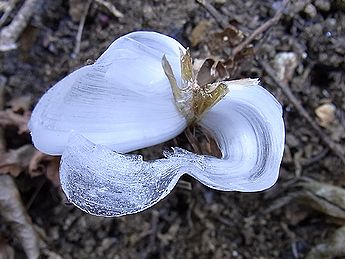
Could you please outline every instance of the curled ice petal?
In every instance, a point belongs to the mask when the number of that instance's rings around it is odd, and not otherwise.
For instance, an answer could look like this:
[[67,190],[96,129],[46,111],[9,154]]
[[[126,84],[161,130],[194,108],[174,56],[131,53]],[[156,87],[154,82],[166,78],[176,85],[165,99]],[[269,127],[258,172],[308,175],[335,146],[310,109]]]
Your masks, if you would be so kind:
[[[74,72],[59,82],[41,98],[34,110],[30,122],[34,145],[43,152],[50,154],[63,154],[60,170],[61,185],[69,200],[83,210],[95,215],[106,216],[120,216],[141,211],[153,205],[166,196],[173,188],[181,175],[187,173],[209,187],[221,190],[256,191],[268,188],[276,182],[283,153],[285,133],[281,107],[274,97],[259,85],[257,80],[248,79],[219,82],[202,86],[198,85],[193,73],[189,54],[175,39],[153,32],[135,32],[124,36],[115,41],[93,65],[86,66]],[[216,136],[223,158],[195,154],[180,148],[173,148],[172,152],[165,152],[166,158],[147,162],[138,156],[120,154],[166,141],[176,136],[186,127],[187,123],[199,123]]]
[[180,63],[180,53],[185,50],[182,45],[170,37],[154,32],[134,32],[121,37],[112,44],[93,65],[86,66],[74,72],[59,82],[43,96],[33,111],[29,126],[31,131],[34,144],[42,152],[54,155],[62,154],[68,140],[71,131],[79,132],[93,142],[105,145],[119,152],[127,152],[160,143],[170,139],[181,133],[186,126],[186,120],[177,109],[175,105],[169,81],[165,75],[161,63],[161,58],[165,55],[172,66],[176,80],[181,81]]
[[210,187],[218,190],[257,191],[269,188],[276,182],[283,153],[285,135],[281,107],[274,97],[259,85],[257,80],[245,79],[236,81],[225,82],[229,88],[229,94],[209,111],[201,121],[201,125],[213,133],[217,139],[223,155],[221,159],[210,156],[198,155],[180,148],[173,148],[173,152],[165,152],[166,159],[160,159],[147,162],[143,161],[141,156],[125,155],[114,152],[103,146],[94,144],[79,135],[74,136],[63,154],[60,172],[62,188],[71,202],[81,209],[92,214],[102,216],[119,216],[141,211],[153,205],[166,196],[173,188],[182,174],[188,174]]
[[60,179],[63,190],[70,201],[79,208],[91,214],[106,217],[119,216],[139,212],[153,205],[170,193],[180,177],[186,169],[184,167],[188,164],[179,164],[176,158],[168,159],[160,159],[149,162],[143,161],[142,156],[138,155],[124,155],[117,153],[102,145],[96,145],[80,135],[73,134],[69,143],[62,156],[60,171]]
[[[269,188],[277,181],[284,148],[285,134],[285,130],[281,106],[272,95],[258,84],[258,80],[254,79],[244,79],[240,80],[222,82],[228,86],[229,93],[204,116],[199,124],[214,134],[222,153],[222,159],[208,156],[204,156],[204,169],[192,175],[207,186],[220,190],[228,191],[233,190],[250,192],[263,190]],[[200,156],[192,153],[190,153],[184,157],[194,160],[200,160]]]

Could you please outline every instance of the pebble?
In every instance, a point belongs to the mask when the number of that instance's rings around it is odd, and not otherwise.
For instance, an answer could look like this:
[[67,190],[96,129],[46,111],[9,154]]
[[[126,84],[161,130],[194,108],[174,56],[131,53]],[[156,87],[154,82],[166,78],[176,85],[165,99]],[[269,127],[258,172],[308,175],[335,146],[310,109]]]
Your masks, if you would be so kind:
[[312,4],[307,4],[304,9],[305,14],[311,18],[313,18],[317,15],[317,11],[314,5]]
[[318,9],[322,11],[329,11],[331,7],[331,4],[329,0],[316,0],[314,3],[314,4],[316,7]]
[[330,126],[329,125],[335,120],[335,116],[336,106],[331,103],[324,103],[315,109],[315,113],[319,120],[319,124],[324,127]]

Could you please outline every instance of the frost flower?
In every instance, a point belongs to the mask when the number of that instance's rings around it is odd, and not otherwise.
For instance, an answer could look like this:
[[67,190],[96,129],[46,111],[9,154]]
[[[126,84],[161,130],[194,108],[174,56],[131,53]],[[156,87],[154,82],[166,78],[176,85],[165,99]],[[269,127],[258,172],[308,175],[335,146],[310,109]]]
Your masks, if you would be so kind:
[[[41,99],[34,110],[29,124],[34,144],[42,152],[53,155],[62,155],[60,170],[61,185],[68,199],[79,208],[91,214],[103,216],[120,216],[141,211],[153,205],[163,198],[173,189],[181,175],[188,174],[211,188],[227,191],[241,191],[250,192],[263,190],[272,186],[277,180],[284,147],[284,126],[281,106],[271,94],[261,87],[257,79],[247,79],[222,82],[200,86],[196,82],[188,52],[180,43],[173,39],[158,33],[141,31],[128,34],[116,40],[93,65],[86,66],[72,73],[52,87]],[[144,161],[141,155],[128,155],[124,153],[164,142],[180,134],[191,123],[198,123],[212,133],[216,139],[222,154],[222,158],[195,154],[180,148],[173,148],[171,152],[164,153],[165,158],[152,161]]]

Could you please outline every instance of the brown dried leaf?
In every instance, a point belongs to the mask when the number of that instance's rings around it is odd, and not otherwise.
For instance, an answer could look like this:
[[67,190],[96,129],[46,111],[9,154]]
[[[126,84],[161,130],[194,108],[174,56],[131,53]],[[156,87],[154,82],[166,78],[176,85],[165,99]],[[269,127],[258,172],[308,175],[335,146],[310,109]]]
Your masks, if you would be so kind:
[[217,40],[219,45],[226,45],[232,47],[234,47],[241,43],[244,38],[244,34],[239,30],[233,27],[229,27],[220,32],[216,32],[214,35],[215,39]]
[[23,114],[19,114],[12,111],[12,109],[7,109],[3,111],[0,111],[0,126],[5,127],[10,126],[14,126],[18,128],[18,134],[22,134],[28,132],[29,132],[28,126],[27,125],[29,121],[31,114],[31,112],[24,112]]
[[326,259],[339,258],[345,256],[345,226],[343,226],[335,231],[324,243],[317,245],[311,249],[306,258],[309,259]]
[[13,99],[7,104],[14,113],[20,113],[22,114],[26,112],[29,112],[30,110],[32,99],[31,101],[31,96],[22,96]]
[[14,235],[19,239],[22,246],[26,254],[29,259],[35,259],[39,257],[39,238],[33,227],[31,220],[26,211],[21,201],[20,196],[15,183],[11,175],[0,175],[0,207],[1,215],[4,219],[6,221],[10,223],[13,230]]
[[190,35],[189,34],[189,39],[191,43],[191,46],[194,47],[196,46],[204,40],[205,40],[207,34],[209,30],[211,25],[209,21],[210,20],[202,20],[194,27]]
[[48,179],[52,182],[55,187],[60,186],[59,173],[60,157],[46,155],[36,150],[36,151],[32,157],[30,162],[29,165],[29,175],[33,177],[40,175],[45,174]]
[[35,151],[35,149],[30,143],[19,148],[14,150],[10,150],[6,153],[1,155],[0,160],[0,175],[3,174],[10,174],[15,177],[17,176],[27,168],[33,155]]
[[214,75],[212,75],[211,69],[215,62],[215,60],[211,58],[209,58],[204,61],[199,70],[197,73],[197,81],[199,85],[204,85],[215,82],[216,79]]
[[223,78],[221,79],[232,77],[235,73],[237,68],[242,64],[244,60],[253,55],[253,46],[249,45],[245,47],[237,53],[233,55],[233,50],[243,41],[244,37],[244,33],[232,26],[224,29],[223,31],[217,32],[210,36],[207,42],[210,52],[218,58],[222,62],[217,62],[215,65],[219,74]]
[[197,73],[197,81],[199,85],[204,86],[204,85],[216,82],[218,80],[224,80],[224,79],[229,77],[229,74],[226,68],[222,62],[214,60],[214,59],[209,58],[204,61],[199,70]]

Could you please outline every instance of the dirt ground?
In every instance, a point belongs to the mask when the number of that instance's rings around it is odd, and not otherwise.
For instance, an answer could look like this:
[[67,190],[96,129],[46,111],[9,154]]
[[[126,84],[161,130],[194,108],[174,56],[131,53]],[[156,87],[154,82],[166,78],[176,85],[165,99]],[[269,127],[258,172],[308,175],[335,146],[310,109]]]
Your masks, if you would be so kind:
[[[90,216],[68,204],[58,185],[56,160],[41,159],[37,174],[33,176],[26,164],[14,178],[25,208],[45,245],[41,258],[133,258],[277,258],[288,259],[307,258],[345,258],[345,234],[334,235],[345,223],[345,176],[344,163],[327,142],[337,143],[341,152],[345,147],[345,1],[313,0],[291,1],[283,12],[277,24],[272,24],[254,38],[242,53],[231,60],[231,51],[280,10],[281,1],[227,0],[216,0],[208,2],[216,9],[216,19],[211,9],[193,0],[175,1],[170,0],[118,1],[103,1],[114,5],[120,13],[116,14],[98,1],[93,1],[87,11],[87,1],[46,0],[39,2],[29,23],[21,34],[16,49],[0,53],[0,78],[4,85],[5,109],[13,109],[13,100],[26,96],[30,97],[30,110],[46,90],[70,72],[97,59],[110,43],[120,36],[135,30],[154,30],[173,37],[190,48],[193,58],[200,59],[210,57],[216,60],[230,60],[229,74],[232,79],[251,77],[259,77],[263,85],[273,93],[283,105],[286,128],[286,146],[278,183],[271,189],[258,193],[220,192],[207,188],[190,177],[183,177],[183,181],[191,184],[191,190],[179,184],[168,197],[152,208],[141,213],[119,218],[105,218]],[[15,256],[10,258],[26,258],[21,239],[14,233],[11,221],[0,217],[0,258],[7,258],[1,247],[8,246],[14,249]],[[0,118],[4,131],[5,148],[1,154],[2,158],[11,150],[16,150],[31,142],[29,133],[25,129],[18,133],[18,123],[4,123]],[[293,95],[324,135],[320,135],[275,80],[277,78]],[[80,43],[80,51],[75,51],[78,30],[83,13],[87,14]],[[228,42],[224,42],[225,26],[237,31]],[[9,24],[24,1],[19,1],[3,26]],[[183,135],[174,140],[181,146],[192,149]],[[140,152],[150,155],[157,151],[158,147]],[[269,74],[268,67],[276,72],[276,78]],[[16,109],[15,114],[23,117],[23,110]],[[316,183],[312,188],[307,183]]]

